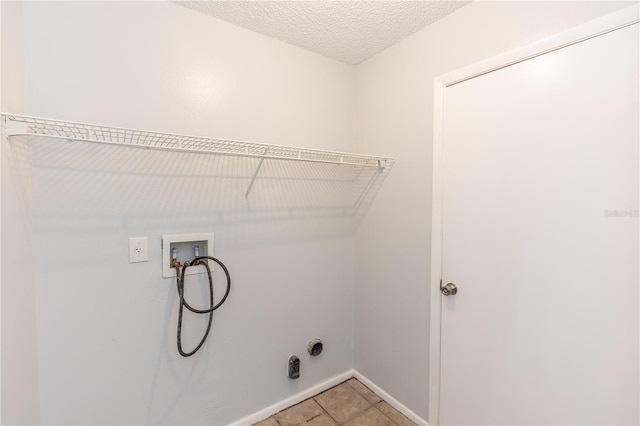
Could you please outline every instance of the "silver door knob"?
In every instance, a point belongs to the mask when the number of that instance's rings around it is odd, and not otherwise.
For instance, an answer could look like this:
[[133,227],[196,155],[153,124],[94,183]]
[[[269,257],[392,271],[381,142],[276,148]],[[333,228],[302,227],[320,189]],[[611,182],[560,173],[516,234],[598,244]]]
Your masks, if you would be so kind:
[[457,287],[456,285],[452,283],[447,283],[443,288],[442,286],[441,291],[444,296],[455,295],[457,292]]

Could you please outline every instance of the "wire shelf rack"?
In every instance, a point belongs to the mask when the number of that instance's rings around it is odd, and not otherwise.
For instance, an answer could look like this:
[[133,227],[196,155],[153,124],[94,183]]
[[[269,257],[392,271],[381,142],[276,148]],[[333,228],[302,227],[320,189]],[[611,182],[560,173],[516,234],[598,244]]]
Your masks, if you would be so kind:
[[266,159],[288,160],[306,162],[353,165],[369,167],[384,168],[394,163],[392,158],[322,150],[273,145],[203,137],[182,135],[73,122],[2,113],[8,136],[42,136],[50,138],[123,146],[134,148],[184,152],[217,155],[237,156]]

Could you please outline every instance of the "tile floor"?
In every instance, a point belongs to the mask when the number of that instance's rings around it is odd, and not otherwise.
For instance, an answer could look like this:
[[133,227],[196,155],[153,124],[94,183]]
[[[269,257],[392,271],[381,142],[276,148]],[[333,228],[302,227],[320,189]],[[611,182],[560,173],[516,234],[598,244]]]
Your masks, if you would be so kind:
[[329,426],[341,425],[350,426],[416,426],[413,422],[396,410],[356,379],[352,378],[347,381],[272,416],[253,426],[294,426],[298,425]]

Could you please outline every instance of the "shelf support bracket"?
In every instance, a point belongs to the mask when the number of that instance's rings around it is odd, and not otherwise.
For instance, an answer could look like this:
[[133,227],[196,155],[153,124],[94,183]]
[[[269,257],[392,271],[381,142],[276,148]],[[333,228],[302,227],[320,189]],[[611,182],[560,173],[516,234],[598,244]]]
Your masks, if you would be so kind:
[[[247,199],[254,183],[261,168],[265,159],[265,157],[261,157],[259,162],[253,175],[245,193],[245,199]],[[268,149],[269,148],[265,148],[263,156],[264,155],[266,156]]]
[[13,117],[8,116],[4,115],[3,117],[7,136],[15,136],[26,135],[28,132],[28,127],[27,123],[21,122],[13,119]]

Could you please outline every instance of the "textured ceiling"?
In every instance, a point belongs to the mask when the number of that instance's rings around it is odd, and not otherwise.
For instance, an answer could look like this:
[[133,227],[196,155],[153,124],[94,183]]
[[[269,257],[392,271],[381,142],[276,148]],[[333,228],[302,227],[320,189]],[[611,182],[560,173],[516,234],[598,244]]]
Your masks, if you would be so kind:
[[470,2],[466,1],[373,1],[359,0],[325,1],[321,0],[309,1],[187,1],[174,2],[189,8],[245,28],[350,64],[357,64]]

